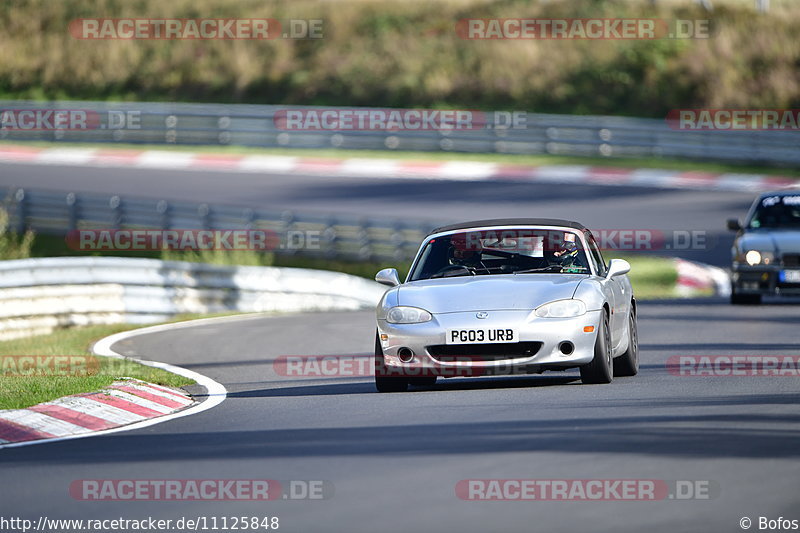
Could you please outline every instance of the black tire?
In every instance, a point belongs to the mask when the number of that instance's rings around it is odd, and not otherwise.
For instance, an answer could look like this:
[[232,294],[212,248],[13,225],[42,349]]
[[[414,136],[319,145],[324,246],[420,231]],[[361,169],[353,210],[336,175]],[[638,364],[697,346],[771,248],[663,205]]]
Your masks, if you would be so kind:
[[375,348],[375,384],[377,391],[381,393],[400,392],[404,392],[408,390],[409,381],[408,378],[396,377],[387,377],[387,372],[384,360],[383,352],[377,332],[376,331]]
[[635,308],[632,307],[629,316],[629,339],[628,348],[625,353],[613,359],[614,372],[614,376],[635,376],[638,372],[639,364],[638,329]]
[[583,384],[603,384],[610,383],[613,379],[614,367],[611,356],[611,344],[608,313],[604,312],[596,340],[593,359],[590,363],[580,367],[580,373]]
[[734,305],[760,305],[762,302],[762,295],[758,294],[739,294],[732,290],[730,297],[730,303]]
[[423,387],[429,387],[434,386],[437,380],[437,376],[433,375],[435,376],[431,376],[415,377],[409,378],[409,384],[414,386]]

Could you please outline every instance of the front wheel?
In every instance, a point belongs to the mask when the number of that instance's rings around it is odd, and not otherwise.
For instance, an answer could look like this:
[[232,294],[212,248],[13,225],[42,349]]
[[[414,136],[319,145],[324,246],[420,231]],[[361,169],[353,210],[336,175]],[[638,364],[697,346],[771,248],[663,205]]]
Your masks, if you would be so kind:
[[628,334],[629,338],[628,347],[625,353],[613,360],[615,376],[633,376],[637,374],[639,367],[638,332],[636,314],[635,310],[632,306],[629,316],[629,323]]
[[375,361],[374,366],[375,376],[375,384],[377,391],[381,393],[396,392],[404,392],[408,390],[409,381],[408,378],[390,377],[387,376],[388,372],[385,364],[383,351],[376,331],[375,348]]
[[613,379],[613,367],[611,349],[611,344],[608,313],[604,311],[603,315],[595,344],[593,360],[588,364],[580,367],[580,373],[583,384],[603,384],[610,383]]

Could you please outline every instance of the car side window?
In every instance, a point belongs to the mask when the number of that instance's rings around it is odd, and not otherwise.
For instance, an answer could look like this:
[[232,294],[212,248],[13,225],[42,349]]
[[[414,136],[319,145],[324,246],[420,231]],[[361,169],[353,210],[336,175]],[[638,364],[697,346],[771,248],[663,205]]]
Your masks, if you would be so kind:
[[601,254],[598,246],[592,234],[587,232],[586,236],[590,251],[590,254],[595,263],[598,276],[605,276],[607,269],[606,265]]

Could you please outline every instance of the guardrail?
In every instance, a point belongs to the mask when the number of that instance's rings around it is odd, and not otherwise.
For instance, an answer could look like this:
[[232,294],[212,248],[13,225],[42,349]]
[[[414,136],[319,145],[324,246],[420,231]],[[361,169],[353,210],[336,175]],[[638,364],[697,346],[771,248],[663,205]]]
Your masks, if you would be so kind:
[[[10,217],[9,226],[20,233],[29,228],[43,234],[64,235],[71,229],[217,229],[222,230],[243,229],[266,230],[274,233],[279,244],[273,252],[335,259],[404,261],[412,258],[424,236],[441,223],[330,215],[272,210],[261,210],[237,207],[93,194],[60,193],[19,188],[6,191],[5,205]],[[304,237],[314,234],[314,246],[309,246]]]
[[[0,128],[0,139],[19,141],[38,140],[101,143],[136,143],[190,145],[229,145],[317,149],[330,148],[394,151],[410,150],[451,152],[544,154],[615,157],[662,157],[789,165],[800,163],[797,132],[767,131],[684,131],[670,129],[665,120],[619,117],[562,115],[522,113],[520,120],[524,127],[515,128],[508,125],[510,112],[490,112],[478,114],[484,122],[475,121],[472,129],[441,128],[437,130],[369,131],[342,130],[302,131],[281,129],[275,120],[276,112],[289,109],[285,106],[222,104],[156,103],[152,102],[124,103],[69,101],[44,102],[22,101],[0,101],[0,110],[85,110],[92,113],[93,121],[88,129],[71,130],[65,125],[36,130]],[[322,110],[318,107],[298,106],[290,109],[307,110]],[[370,108],[324,108],[339,111],[350,109],[366,111]]]
[[375,306],[386,288],[372,281],[341,273],[293,268],[228,266],[137,258],[101,257],[64,257],[0,261],[0,340],[47,333],[65,326],[117,323],[150,323],[162,321],[179,314],[204,314],[230,311],[235,312],[354,310]]

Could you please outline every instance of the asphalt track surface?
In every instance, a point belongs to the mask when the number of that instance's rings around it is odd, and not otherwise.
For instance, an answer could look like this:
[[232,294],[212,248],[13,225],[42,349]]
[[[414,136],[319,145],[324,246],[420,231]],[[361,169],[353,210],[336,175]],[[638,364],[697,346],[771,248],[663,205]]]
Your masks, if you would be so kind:
[[[277,374],[272,362],[281,355],[370,355],[375,338],[372,312],[327,313],[248,318],[134,337],[113,346],[120,353],[185,366],[223,383],[229,391],[229,399],[210,411],[131,432],[0,451],[0,506],[3,516],[66,518],[279,516],[282,531],[448,531],[465,532],[508,531],[740,531],[739,520],[747,515],[758,528],[758,517],[800,519],[800,443],[798,377],[678,377],[665,366],[674,355],[799,355],[797,304],[773,302],[761,307],[734,307],[719,299],[640,303],[641,372],[637,377],[619,378],[609,385],[581,385],[576,371],[528,377],[453,379],[402,394],[376,394],[371,377],[337,378],[288,377]],[[601,187],[475,183],[390,182],[277,176],[245,176],[221,183],[220,175],[158,172],[162,184],[137,187],[169,196],[187,186],[186,200],[216,194],[227,203],[270,202],[299,209],[328,204],[341,211],[360,210],[419,216],[434,212],[442,219],[525,214],[566,216],[560,206],[580,206],[578,219],[592,226],[704,229],[717,230],[728,216],[741,216],[752,198],[747,194]],[[335,489],[325,500],[253,502],[92,502],[73,500],[68,491],[71,482],[82,479],[219,479],[325,480]],[[455,484],[466,479],[632,479],[709,481],[711,499],[612,502],[464,501],[456,497]],[[14,167],[11,171],[47,175],[50,188],[95,190],[120,185],[106,170],[109,182],[79,182],[94,169]],[[237,187],[252,181],[249,195]],[[1,170],[3,180],[21,177]],[[335,196],[326,201],[319,187]],[[303,192],[320,197],[304,201]]]
[[[675,354],[800,354],[796,340],[797,306],[777,303],[756,309],[730,306],[721,301],[641,303],[642,369],[636,378],[619,378],[609,385],[581,385],[575,372],[545,374],[533,377],[449,379],[433,387],[400,394],[376,394],[370,377],[332,378],[283,377],[274,371],[273,360],[280,355],[369,355],[375,334],[370,311],[252,318],[134,337],[113,346],[125,354],[177,364],[200,372],[226,385],[229,398],[213,410],[137,431],[3,451],[0,455],[0,499],[5,515],[60,518],[280,516],[282,531],[665,531],[737,531],[741,516],[797,517],[800,462],[797,377],[689,377],[672,375],[664,363]],[[234,502],[83,502],[72,499],[67,490],[74,479],[227,479],[326,480],[335,487],[332,498],[312,501]],[[464,501],[455,496],[459,479],[530,479],[638,479],[710,481],[712,499],[608,502]]]

